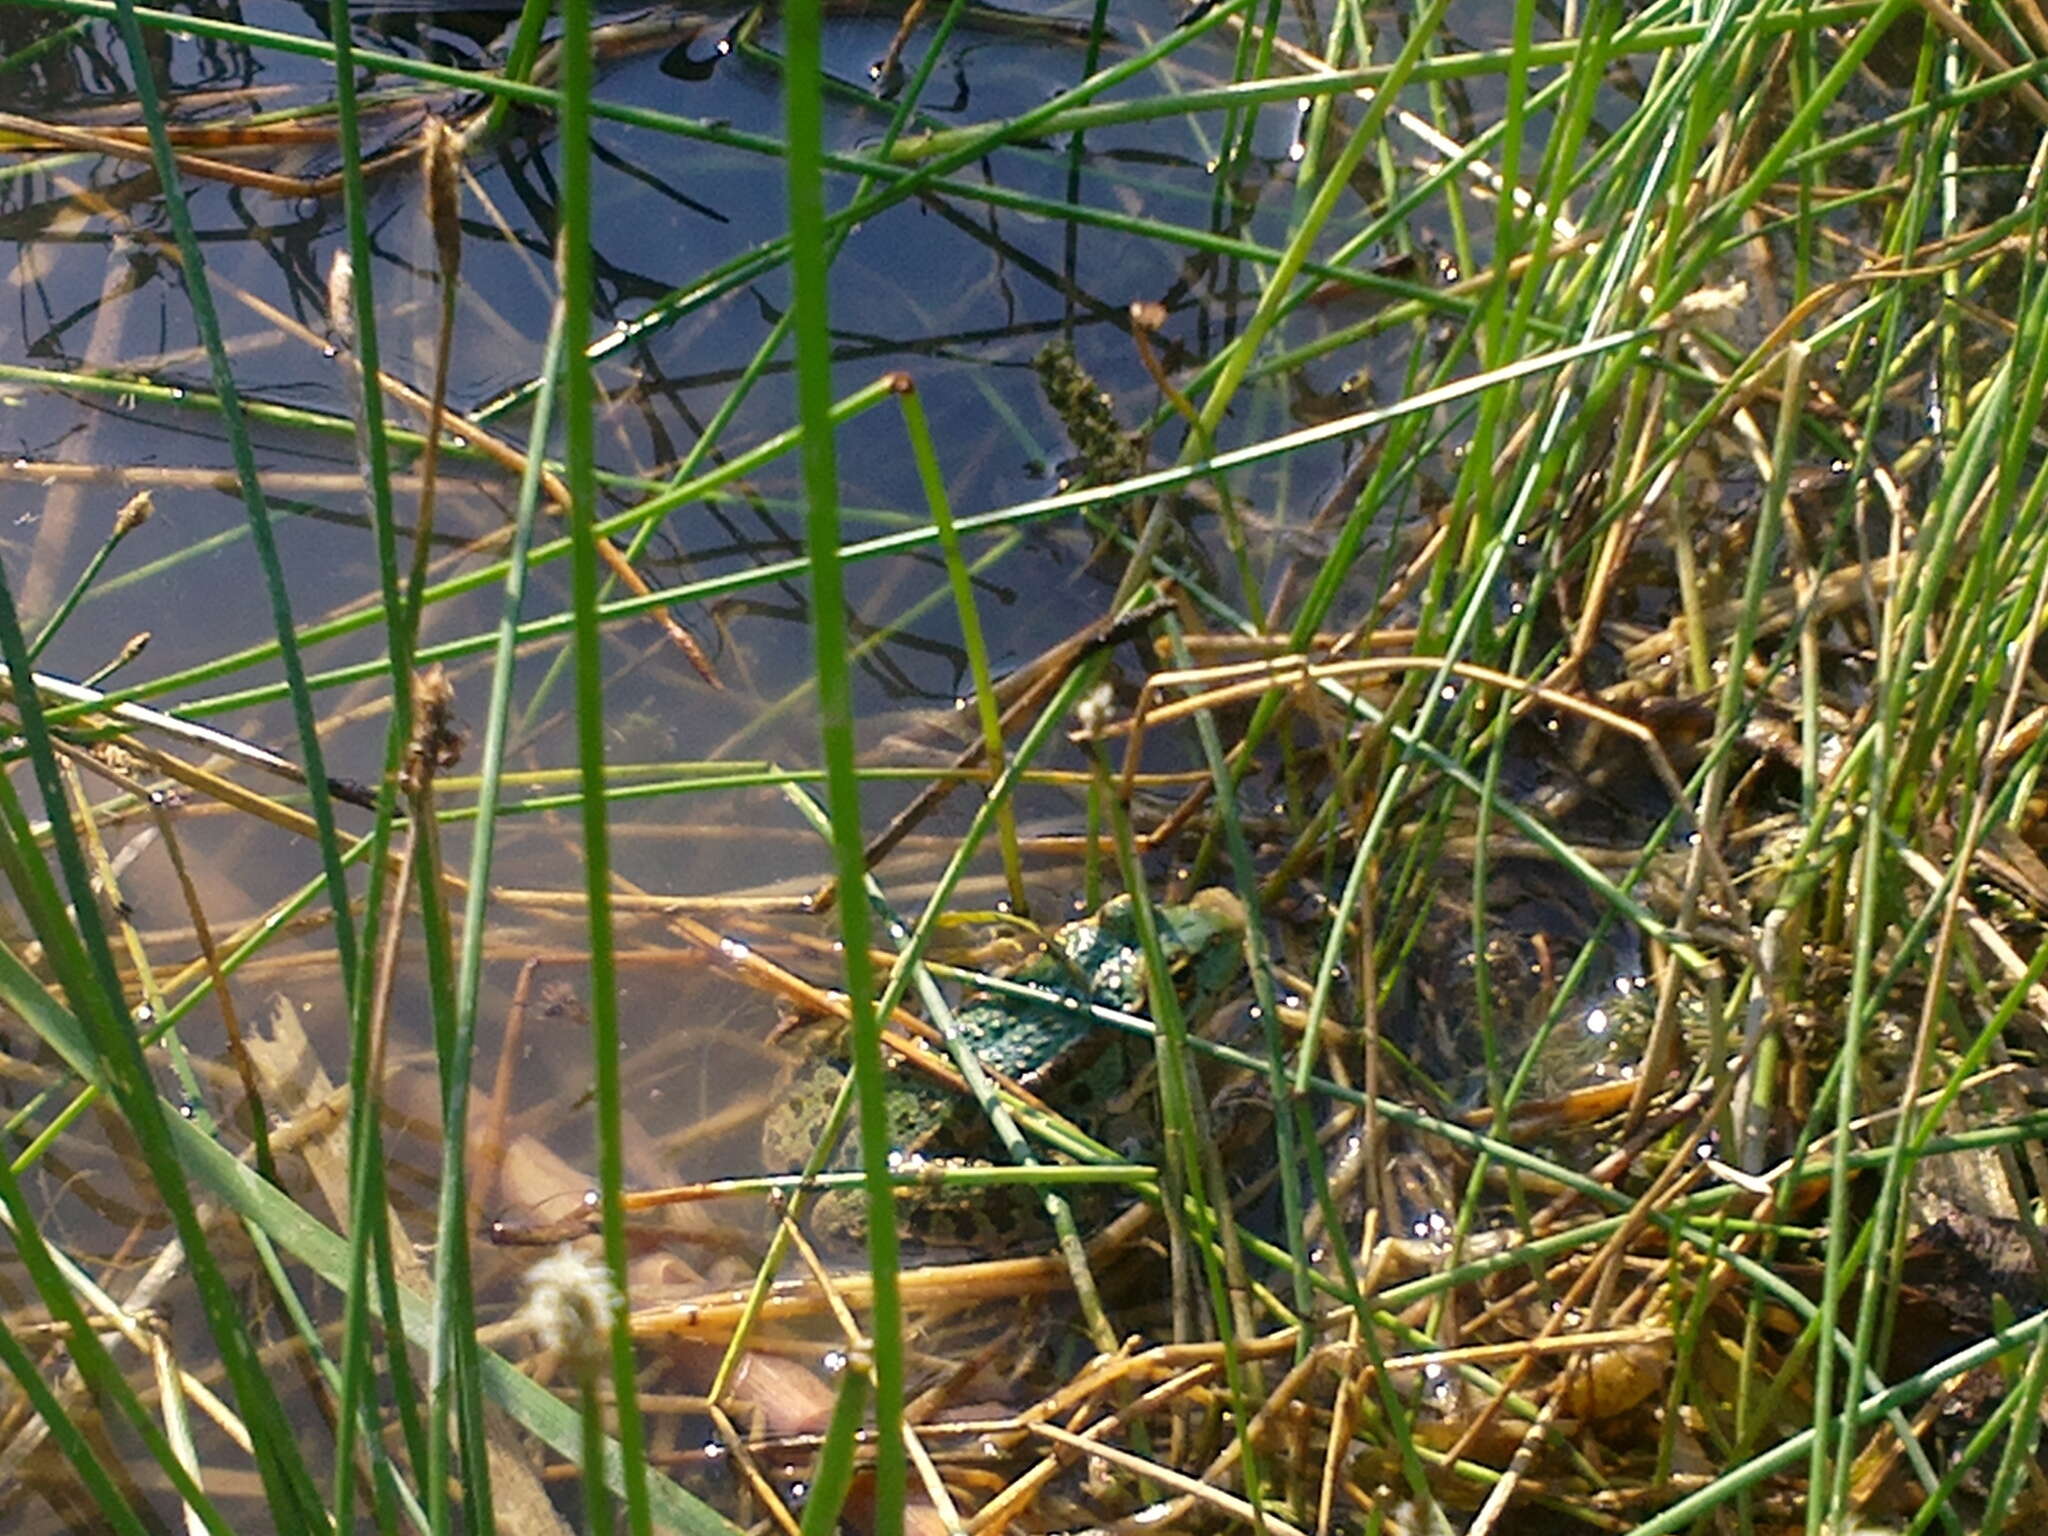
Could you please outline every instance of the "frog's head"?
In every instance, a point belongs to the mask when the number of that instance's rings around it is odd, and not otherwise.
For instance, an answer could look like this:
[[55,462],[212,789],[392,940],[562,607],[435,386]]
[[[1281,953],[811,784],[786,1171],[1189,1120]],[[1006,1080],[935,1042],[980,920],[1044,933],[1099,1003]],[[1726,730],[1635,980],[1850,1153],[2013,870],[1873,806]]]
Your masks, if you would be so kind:
[[[1184,997],[1219,991],[1243,967],[1242,942],[1247,920],[1242,903],[1232,891],[1222,887],[1207,887],[1183,903],[1159,903],[1152,908],[1162,948],[1176,976],[1176,990]],[[1139,964],[1137,926],[1128,895],[1114,897],[1100,912],[1102,933],[1124,948],[1130,964]]]
[[1223,990],[1244,967],[1243,941],[1247,923],[1245,907],[1233,891],[1219,885],[1200,889],[1187,903],[1160,907],[1157,912],[1163,944],[1175,966],[1186,977],[1178,989],[1185,995],[1213,995]]
[[1221,944],[1229,947],[1240,943],[1246,927],[1246,913],[1236,893],[1220,885],[1202,889],[1185,903],[1163,904],[1154,908],[1162,942],[1173,958],[1197,957]]
[[[1184,997],[1220,991],[1242,967],[1242,940],[1245,922],[1242,906],[1231,892],[1219,888],[1202,891],[1186,903],[1156,904],[1152,910],[1177,992]],[[1125,1010],[1143,1008],[1146,993],[1144,958],[1131,897],[1119,894],[1091,916],[1063,926],[1055,937],[1053,948],[1069,977],[1097,1002]]]

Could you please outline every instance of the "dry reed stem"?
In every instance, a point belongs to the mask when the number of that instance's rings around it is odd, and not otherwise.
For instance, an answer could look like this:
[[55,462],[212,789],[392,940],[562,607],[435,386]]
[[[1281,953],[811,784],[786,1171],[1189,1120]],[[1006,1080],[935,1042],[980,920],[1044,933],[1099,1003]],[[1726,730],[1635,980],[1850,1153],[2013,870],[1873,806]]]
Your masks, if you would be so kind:
[[[14,133],[28,143],[8,148],[26,148],[53,145],[148,166],[153,156],[146,138],[47,124],[12,112],[0,111],[0,133]],[[260,171],[188,152],[174,152],[174,157],[181,171],[198,179],[217,181],[285,199],[295,199],[312,194],[312,185],[303,179]]]
[[[1054,1292],[1071,1280],[1063,1260],[1054,1255],[905,1269],[899,1277],[906,1304],[944,1307]],[[751,1307],[751,1287],[636,1310],[630,1319],[636,1341],[647,1342],[676,1338],[716,1341],[727,1340]],[[759,1322],[812,1318],[831,1308],[827,1293],[812,1279],[776,1281],[758,1306]],[[871,1277],[858,1271],[834,1278],[834,1292],[848,1306],[865,1308],[871,1297]]]
[[[516,479],[524,476],[528,456],[462,412],[444,412],[439,419],[449,433],[502,468]],[[212,279],[268,325],[324,355],[332,355],[326,341],[310,332],[296,317],[216,273]],[[76,194],[104,217],[121,222],[133,237],[148,244],[154,253],[181,267],[182,257],[170,237],[137,226],[105,199],[86,189]],[[651,611],[655,623],[710,686],[723,687],[697,641],[664,609]],[[614,577],[636,597],[650,597],[652,590],[609,537],[596,538],[596,552]],[[386,370],[379,370],[378,388],[407,406],[431,430],[437,418],[432,399]],[[571,502],[566,486],[552,470],[543,468],[540,480],[557,517],[565,515]],[[281,196],[326,196],[339,187],[338,179],[332,189],[316,183],[277,188]],[[366,171],[422,154],[423,143],[363,165]],[[350,351],[343,366],[360,368],[358,359]]]
[[[1556,241],[1576,242],[1581,233],[1571,219],[1537,205],[1526,189],[1518,184],[1510,186],[1501,174],[1484,161],[1474,158],[1467,160],[1465,173],[1476,186],[1496,196],[1506,193],[1519,211],[1546,218]],[[1271,47],[1275,54],[1311,77],[1333,72],[1325,61],[1301,45],[1266,28],[1248,25],[1239,17],[1229,18],[1233,29],[1253,34],[1260,43]],[[1397,105],[1387,116],[1448,161],[1463,155],[1464,148],[1419,114]],[[1372,87],[1360,86],[1347,93],[1364,103],[1371,103],[1378,93]]]
[[[1140,606],[1120,616],[1093,622],[1010,673],[996,685],[1000,729],[1005,736],[1043,703],[1068,674],[1089,655],[1134,636],[1171,607],[1164,600]],[[984,759],[987,743],[977,734],[966,742],[945,769],[864,848],[864,863],[872,872]],[[821,914],[828,911],[838,895],[836,880],[828,879],[811,894],[805,910]],[[1073,775],[1074,781],[1086,783],[1089,775]],[[1020,848],[1037,841],[1025,839]]]
[[[222,1020],[229,1057],[238,1074],[251,1118],[250,1130],[258,1149],[267,1149],[267,1127],[269,1119],[227,975],[170,810],[161,795],[155,794],[99,756],[81,752],[61,742],[52,742],[63,752],[146,805],[179,887],[202,963]],[[105,856],[96,825],[74,773],[71,781],[82,821],[99,858]],[[133,934],[133,924],[123,915],[123,929]],[[105,872],[112,890],[113,868],[109,862]],[[142,956],[137,954],[138,974],[142,968]]]
[[507,1010],[491,1091],[485,1103],[482,1124],[474,1133],[471,1178],[475,1191],[473,1205],[484,1210],[491,1210],[507,1145],[506,1118],[513,1089],[513,1079],[520,1052],[533,980],[543,961],[530,955],[521,965]]
[[[234,472],[201,467],[128,464],[81,464],[58,461],[18,458],[0,461],[0,475],[48,485],[78,484],[211,491],[234,495],[238,488]],[[267,493],[281,495],[336,494],[360,495],[364,483],[359,471],[258,470],[257,481]],[[443,470],[439,480],[444,491],[452,486],[478,491],[498,486],[501,481],[455,477]],[[401,473],[389,477],[394,491],[418,491],[423,483],[420,475]]]
[[[1655,733],[1648,727],[1592,699],[1468,662],[1434,656],[1376,657],[1317,663],[1299,655],[1284,658],[1152,674],[1142,686],[1130,720],[1108,726],[1102,735],[1127,734],[1124,798],[1130,799],[1130,779],[1141,756],[1144,731],[1223,704],[1256,699],[1275,689],[1304,690],[1326,682],[1439,671],[1519,697],[1524,705],[1543,704],[1626,736],[1637,745],[1677,806],[1686,804],[1682,783]],[[1702,839],[1696,847],[1712,872],[1730,910],[1737,910],[1734,878],[1710,840]],[[1155,705],[1168,687],[1207,688],[1193,697]]]
[[[1938,28],[1946,33],[1994,74],[2010,74],[2015,68],[1962,14],[1941,0],[1918,0],[1919,8]],[[2040,123],[2048,124],[2048,100],[2029,81],[2021,80],[2007,88]]]
[[742,1478],[784,1536],[801,1536],[801,1526],[754,1455],[747,1436],[742,1434],[724,1408],[716,1402],[710,1402],[708,1410],[721,1441],[733,1456]]
[[[902,1427],[907,1455],[917,1474],[943,1532],[958,1532],[964,1529],[964,1521],[926,1447],[918,1425],[907,1418]],[[917,1512],[914,1507],[906,1512],[906,1530],[914,1529]],[[914,0],[913,9],[924,1]]]
[[[824,991],[745,945],[734,942],[686,914],[674,913],[669,919],[672,930],[701,948],[752,989],[787,1000],[811,1016],[829,1017],[850,1024],[851,1007],[842,994]],[[900,1060],[955,1094],[967,1094],[966,1085],[942,1054],[945,1038],[933,1025],[898,1006],[887,1022],[896,1029],[884,1033],[884,1043],[896,1052]],[[1044,1100],[1007,1076],[992,1072],[992,1080],[1020,1102],[1044,1111]],[[910,1043],[912,1038],[938,1049],[922,1050]]]
[[1071,1433],[1047,1424],[1034,1424],[1032,1432],[1072,1451],[1098,1458],[1178,1492],[1201,1505],[1237,1520],[1259,1523],[1282,1536],[1306,1536],[1298,1528],[1269,1511],[1256,1511],[1246,1500],[1219,1488],[1210,1487],[1183,1473],[1119,1447]]

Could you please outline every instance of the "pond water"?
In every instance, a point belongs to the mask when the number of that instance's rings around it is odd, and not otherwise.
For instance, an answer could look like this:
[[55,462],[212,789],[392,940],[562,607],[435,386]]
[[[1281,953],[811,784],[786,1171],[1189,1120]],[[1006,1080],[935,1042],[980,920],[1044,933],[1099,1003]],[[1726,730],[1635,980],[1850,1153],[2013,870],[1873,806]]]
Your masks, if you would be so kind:
[[[121,499],[147,486],[157,508],[56,638],[43,663],[60,676],[90,675],[145,629],[149,649],[114,679],[159,698],[157,679],[270,640],[273,629],[223,433],[204,400],[208,375],[147,166],[76,153],[22,162],[0,188],[0,224],[13,316],[1,335],[0,508],[10,579],[31,623],[69,589]],[[1164,305],[1158,355],[1177,373],[1235,332],[1258,295],[1253,268],[1135,230],[1076,223],[937,190],[886,209],[854,228],[832,269],[836,387],[843,395],[899,368],[913,379],[935,424],[949,494],[959,514],[1024,503],[1057,490],[1070,449],[1030,366],[1047,341],[1067,337],[1133,428],[1160,402],[1128,333],[1133,301]],[[676,314],[611,350],[600,371],[602,467],[649,483],[741,453],[789,425],[787,350],[773,357],[712,442],[704,434],[788,304],[784,271],[720,278],[779,235],[784,214],[777,161],[730,139],[781,133],[775,25],[734,48],[735,15],[634,11],[644,37],[600,64],[601,97],[729,130],[724,144],[605,121],[596,130],[596,327]],[[187,189],[239,386],[250,399],[307,414],[255,427],[293,609],[302,619],[362,609],[375,594],[374,550],[349,422],[354,396],[325,314],[328,271],[345,242],[339,199],[195,177]],[[614,629],[607,687],[613,763],[814,762],[805,589],[781,577],[675,609],[726,685],[709,688],[650,622]],[[551,299],[556,144],[540,119],[517,118],[466,160],[449,405],[522,442]],[[1236,163],[1235,206],[1214,207],[1220,114],[1106,128],[1084,140],[1006,148],[954,174],[963,182],[1271,245],[1287,237],[1297,114],[1290,105],[1260,113]],[[941,743],[970,681],[936,552],[929,544],[851,569],[864,749],[883,757],[937,719]],[[619,873],[652,894],[795,898],[820,878],[823,850],[776,792],[673,798],[623,810]],[[972,545],[978,602],[998,671],[1014,668],[1104,613],[1118,565],[1093,559],[1096,536],[1071,514]],[[950,42],[913,127],[948,128],[1023,112],[1087,71],[1081,6],[1065,6],[1031,27],[971,17]],[[788,562],[802,554],[801,497],[787,456],[663,520],[640,564],[653,587],[673,588]],[[432,377],[440,286],[415,164],[374,176],[370,209],[381,348],[388,369],[422,390]],[[253,40],[153,35],[159,80],[184,123],[203,124],[327,101],[320,65]],[[1373,377],[1398,377],[1409,338],[1398,332],[1248,389],[1223,431],[1243,442],[1373,399]],[[9,74],[13,104],[49,120],[87,126],[128,121],[132,96],[119,44],[104,22]],[[1300,532],[1355,448],[1335,443],[1234,483],[1250,529],[1249,565],[1265,592],[1317,550]],[[843,496],[850,539],[927,525],[902,423],[886,407],[842,433]],[[313,875],[306,847],[260,828],[215,822],[217,846],[196,830],[223,925],[254,914]],[[483,65],[504,42],[506,7],[451,12],[409,5],[357,9],[358,45],[401,58]],[[874,145],[890,118],[867,84],[897,25],[893,14],[847,7],[827,28],[827,68],[845,85],[829,114],[828,148]],[[435,528],[437,577],[478,564],[464,549],[503,530],[516,490],[508,474],[473,459],[446,464]],[[185,713],[285,750],[292,739],[285,705],[231,702],[280,675],[262,662],[162,692]],[[536,771],[573,763],[556,647],[537,643],[521,655],[522,732],[509,765]],[[320,687],[330,770],[368,780],[383,752],[382,674]],[[560,815],[514,819],[500,837],[499,877],[524,889],[574,888],[573,842]],[[475,100],[371,70],[368,153],[413,142],[426,112],[465,120]],[[1234,35],[1219,30],[1125,88],[1131,94],[1206,88],[1232,78]],[[487,636],[497,601],[489,588],[429,608],[423,642],[461,644]],[[216,20],[319,36],[326,7],[278,2],[228,7]],[[139,860],[128,897],[147,922],[174,926],[181,907],[160,860]],[[1118,5],[1107,63],[1173,28],[1174,5]],[[238,158],[273,175],[312,180],[335,168],[332,145],[316,142]],[[367,629],[307,649],[315,681],[380,653]],[[1027,829],[1078,831],[1079,801],[1064,792],[1025,798]],[[451,664],[459,717],[480,713],[487,682],[473,644]],[[664,1036],[680,1012],[667,986],[628,1000],[628,1020]],[[1300,311],[1286,336],[1297,345],[1357,318],[1352,305]],[[538,569],[529,613],[566,609],[566,562]],[[52,18],[9,12],[0,55],[26,43]],[[1426,254],[1447,235],[1424,209],[1409,230]],[[876,826],[915,789],[882,786],[870,809]],[[1216,567],[1228,557],[1211,526],[1190,553]],[[950,808],[924,830],[941,840],[965,812]],[[147,382],[149,392],[90,386],[109,377]],[[410,481],[397,512],[409,528],[418,492]],[[547,930],[572,941],[573,913]]]
[[[145,627],[153,641],[129,683],[266,641],[272,633],[235,494],[216,483],[180,484],[230,467],[219,428],[202,405],[38,387],[37,369],[125,375],[200,392],[207,378],[146,167],[77,156],[19,168],[0,212],[15,302],[0,361],[11,365],[0,499],[24,612],[46,613],[94,547],[94,509],[119,503],[115,486],[152,483],[158,510],[48,653],[52,672],[84,676]],[[899,368],[912,375],[937,426],[950,495],[961,514],[1027,501],[1055,489],[1067,448],[1028,366],[1045,341],[1067,334],[1133,427],[1158,402],[1126,333],[1134,299],[1167,306],[1159,348],[1169,368],[1210,354],[1249,311],[1251,272],[1159,241],[931,193],[881,212],[854,230],[832,271],[840,392]],[[699,285],[778,237],[783,209],[776,162],[758,153],[606,122],[596,136],[596,325],[603,330],[673,304],[681,317],[616,349],[604,364],[600,454],[607,470],[661,480],[688,455],[712,465],[782,430],[791,418],[785,355],[774,358],[712,445],[700,439],[788,302],[780,268],[704,293]],[[314,413],[325,426],[259,428],[260,467],[279,481],[279,537],[296,612],[311,616],[364,601],[375,583],[352,441],[346,371],[329,352],[324,291],[343,234],[337,200],[195,181],[190,200],[241,388],[253,398]],[[707,690],[643,628],[622,627],[610,694],[626,760],[810,759],[810,723],[802,708],[760,711],[802,685],[809,664],[801,583],[775,580],[676,613],[716,661],[726,692]],[[469,158],[449,403],[517,441],[547,322],[555,178],[551,135],[527,119]],[[855,571],[861,715],[883,734],[905,713],[946,707],[968,687],[958,635],[930,548]],[[732,18],[683,16],[644,49],[603,63],[602,96],[747,133],[778,135],[781,110],[772,56],[720,50]],[[1087,563],[1092,541],[1070,518],[1030,529],[978,569],[978,593],[999,669],[1035,655],[1102,607],[1106,577]],[[789,560],[802,550],[795,472],[787,458],[664,521],[643,561],[650,583],[669,588]],[[1088,207],[1200,225],[1211,200],[1219,118],[1111,129],[1088,137],[1072,194]],[[438,289],[417,177],[409,165],[374,179],[371,211],[382,352],[391,369],[422,389],[431,377]],[[953,43],[919,121],[940,127],[1014,114],[1084,72],[1080,43],[966,26]],[[164,46],[160,78],[193,122],[322,100],[318,67],[257,46],[176,38]],[[849,537],[923,525],[923,502],[900,423],[877,410],[846,429],[842,458]],[[116,121],[129,99],[117,48],[97,27],[73,47],[17,73],[19,105],[73,123]],[[482,62],[507,18],[384,8],[360,13],[361,43],[412,57]],[[1244,206],[1217,214],[1236,236],[1271,243],[1287,226],[1292,113],[1261,114],[1237,186]],[[834,145],[871,145],[887,125],[886,107],[854,93],[894,30],[886,15],[835,18],[827,62],[851,87],[831,114]],[[461,570],[460,546],[503,528],[512,487],[499,471],[454,465],[435,529],[446,573]],[[1297,460],[1284,482],[1238,488],[1260,527],[1257,566],[1277,570],[1286,523],[1335,479],[1343,449]],[[663,850],[663,889],[720,892],[816,868],[807,846],[779,870],[717,846]],[[1055,201],[1067,195],[1068,154],[1050,145],[1005,150],[960,175]],[[411,140],[422,111],[458,112],[463,99],[402,86],[406,99],[369,118],[373,148]],[[1222,36],[1173,57],[1171,86],[1187,90],[1229,79],[1229,42]],[[382,746],[375,719],[363,719],[331,738],[334,771],[368,778]],[[493,598],[434,608],[428,643],[483,633]],[[1113,58],[1172,25],[1171,7],[1119,6]],[[1252,392],[1230,429],[1251,436],[1291,419],[1278,386]],[[325,7],[270,3],[227,13],[248,25],[302,31]],[[334,167],[329,148],[265,155],[269,172],[313,178]],[[252,668],[176,695],[199,715],[207,697],[270,680],[275,669]],[[1393,361],[1365,352],[1325,363],[1324,389]],[[308,653],[316,674],[373,653],[346,638]],[[236,710],[233,726],[281,744],[283,714]],[[540,571],[532,612],[560,610],[564,565]],[[533,765],[564,761],[564,739],[536,732],[522,747]],[[459,703],[479,703],[482,680],[458,667]],[[1327,323],[1313,312],[1299,320],[1301,341]]]

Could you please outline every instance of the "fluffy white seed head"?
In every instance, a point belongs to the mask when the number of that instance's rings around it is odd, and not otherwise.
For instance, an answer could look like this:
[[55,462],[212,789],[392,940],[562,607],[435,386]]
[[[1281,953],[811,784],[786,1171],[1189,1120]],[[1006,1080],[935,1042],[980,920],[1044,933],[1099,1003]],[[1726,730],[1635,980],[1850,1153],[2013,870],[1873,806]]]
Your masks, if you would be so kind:
[[607,1271],[597,1260],[566,1244],[555,1253],[531,1265],[525,1277],[526,1300],[522,1316],[544,1349],[561,1353],[578,1371],[598,1369],[605,1360],[607,1333],[617,1296]]

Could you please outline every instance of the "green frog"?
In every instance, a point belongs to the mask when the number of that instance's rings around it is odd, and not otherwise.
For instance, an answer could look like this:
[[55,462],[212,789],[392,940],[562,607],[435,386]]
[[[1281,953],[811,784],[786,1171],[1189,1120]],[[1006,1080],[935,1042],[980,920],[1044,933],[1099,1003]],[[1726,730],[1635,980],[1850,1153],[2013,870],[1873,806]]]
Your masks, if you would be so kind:
[[[987,1070],[1010,1080],[1097,1140],[1121,1140],[1117,1119],[1152,1053],[1150,1043],[1094,1020],[1086,1004],[1139,1015],[1148,1005],[1146,962],[1130,897],[1121,896],[1046,935],[1042,946],[1002,975],[1056,997],[1040,1000],[980,988],[963,999],[954,1014],[957,1031]],[[985,1255],[1050,1236],[1038,1193],[1022,1185],[955,1191],[937,1184],[897,1188],[898,1219],[907,1243],[918,1248],[969,1248]],[[1001,1152],[977,1103],[900,1060],[893,1060],[886,1095],[893,1161],[931,1166],[999,1161]],[[1243,907],[1229,891],[1211,887],[1183,903],[1154,906],[1162,947],[1173,968],[1175,992],[1191,1016],[1204,1012],[1243,972]],[[804,1165],[850,1072],[843,1030],[818,1030],[763,1125],[764,1164],[774,1170]],[[827,1192],[812,1204],[811,1231],[828,1249],[847,1250],[866,1242],[865,1198],[858,1190]],[[858,1151],[850,1132],[830,1166],[837,1171],[858,1168]]]

